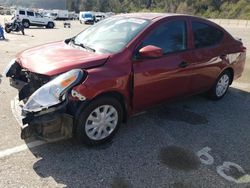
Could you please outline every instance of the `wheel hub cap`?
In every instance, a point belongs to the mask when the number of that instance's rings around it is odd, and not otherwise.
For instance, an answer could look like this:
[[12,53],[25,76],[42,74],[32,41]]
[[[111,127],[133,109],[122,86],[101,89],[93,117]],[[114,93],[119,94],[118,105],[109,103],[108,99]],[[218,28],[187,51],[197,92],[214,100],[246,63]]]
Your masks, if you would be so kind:
[[85,127],[85,131],[87,135],[90,139],[96,140],[100,140],[104,139],[110,135],[113,132],[117,125],[118,121],[118,113],[116,109],[113,106],[109,105],[105,105],[98,107],[94,110],[91,112],[86,121]]
[[222,76],[219,80],[216,87],[216,95],[219,97],[223,96],[225,93],[228,87],[229,83],[229,76],[225,74],[225,75]]

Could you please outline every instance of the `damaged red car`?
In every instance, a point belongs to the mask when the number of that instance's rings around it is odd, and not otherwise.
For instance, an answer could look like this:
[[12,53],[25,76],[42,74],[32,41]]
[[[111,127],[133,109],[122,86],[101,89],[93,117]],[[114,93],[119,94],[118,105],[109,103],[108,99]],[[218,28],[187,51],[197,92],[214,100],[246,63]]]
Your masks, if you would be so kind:
[[46,139],[59,136],[69,137],[73,135],[82,142],[89,145],[100,144],[109,140],[116,134],[121,124],[126,121],[129,116],[166,101],[206,92],[210,98],[216,100],[221,99],[226,93],[233,80],[239,78],[243,72],[246,55],[246,49],[243,45],[241,40],[233,37],[221,27],[205,19],[186,15],[168,14],[138,13],[120,15],[109,18],[88,28],[76,36],[67,40],[47,44],[26,50],[18,54],[16,58],[12,60],[6,69],[5,73],[10,79],[10,84],[19,90],[18,96],[13,104],[14,113],[21,123],[21,137],[25,139],[31,136],[38,136]]

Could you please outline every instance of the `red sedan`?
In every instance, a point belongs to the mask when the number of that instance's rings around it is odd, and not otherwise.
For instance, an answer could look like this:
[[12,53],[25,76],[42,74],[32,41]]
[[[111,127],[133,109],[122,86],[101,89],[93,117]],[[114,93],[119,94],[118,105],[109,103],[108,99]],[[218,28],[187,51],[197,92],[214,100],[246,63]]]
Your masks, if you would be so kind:
[[167,14],[139,13],[137,14],[125,14],[112,17],[92,26],[73,38],[58,42],[47,44],[26,50],[17,55],[16,59],[12,60],[6,70],[6,76],[10,78],[12,86],[18,88],[19,92],[18,101],[14,105],[17,113],[21,114],[22,128],[21,137],[24,139],[33,135],[37,135],[46,139],[58,133],[68,137],[75,135],[80,141],[90,145],[98,144],[108,141],[114,136],[122,122],[126,121],[127,117],[168,100],[206,92],[211,99],[217,100],[222,98],[226,93],[230,84],[242,74],[244,67],[246,55],[246,49],[240,40],[233,37],[221,27],[205,19],[187,15]]

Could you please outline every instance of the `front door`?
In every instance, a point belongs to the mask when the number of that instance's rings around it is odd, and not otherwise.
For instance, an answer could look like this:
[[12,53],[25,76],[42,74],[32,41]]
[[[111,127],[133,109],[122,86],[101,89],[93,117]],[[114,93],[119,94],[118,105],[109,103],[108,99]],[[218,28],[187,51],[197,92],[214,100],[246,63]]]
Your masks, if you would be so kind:
[[133,102],[135,111],[140,111],[146,108],[170,99],[190,94],[190,90],[192,70],[188,66],[191,60],[190,53],[187,49],[187,26],[186,21],[182,20],[176,20],[178,21],[164,22],[157,26],[142,42],[139,49],[145,46],[149,45],[153,45],[162,48],[164,53],[162,57],[155,59],[143,59],[139,57],[134,63],[134,95]]
[[42,14],[36,13],[35,14],[35,20],[37,24],[42,25],[46,25],[47,24],[45,19],[40,15]]

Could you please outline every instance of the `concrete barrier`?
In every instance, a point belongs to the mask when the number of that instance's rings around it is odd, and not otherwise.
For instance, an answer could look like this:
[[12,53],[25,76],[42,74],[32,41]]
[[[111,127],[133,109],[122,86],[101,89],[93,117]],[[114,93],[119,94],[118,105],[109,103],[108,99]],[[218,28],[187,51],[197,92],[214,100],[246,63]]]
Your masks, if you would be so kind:
[[218,25],[230,27],[230,26],[233,27],[239,27],[250,28],[250,20],[246,20],[234,19],[209,19],[209,20],[218,24]]

